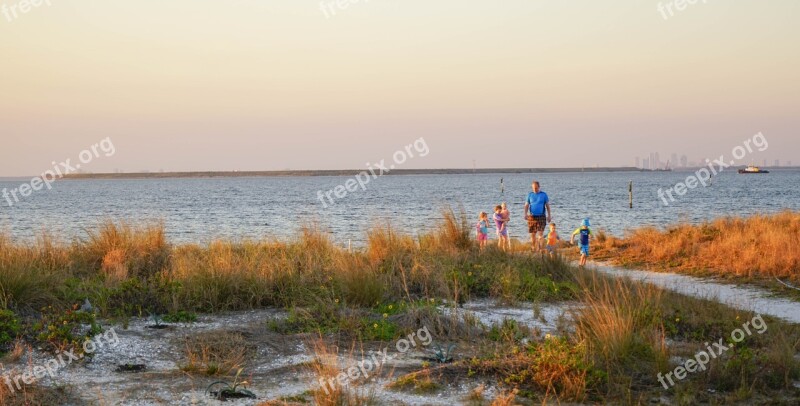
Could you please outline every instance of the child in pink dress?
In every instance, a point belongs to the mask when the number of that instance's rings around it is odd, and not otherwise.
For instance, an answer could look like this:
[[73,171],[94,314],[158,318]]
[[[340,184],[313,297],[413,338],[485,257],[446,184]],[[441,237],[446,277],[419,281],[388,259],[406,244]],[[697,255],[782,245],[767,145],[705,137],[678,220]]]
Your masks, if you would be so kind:
[[481,250],[485,247],[488,241],[488,235],[489,223],[488,216],[486,212],[481,212],[479,215],[479,221],[476,226],[477,239]]

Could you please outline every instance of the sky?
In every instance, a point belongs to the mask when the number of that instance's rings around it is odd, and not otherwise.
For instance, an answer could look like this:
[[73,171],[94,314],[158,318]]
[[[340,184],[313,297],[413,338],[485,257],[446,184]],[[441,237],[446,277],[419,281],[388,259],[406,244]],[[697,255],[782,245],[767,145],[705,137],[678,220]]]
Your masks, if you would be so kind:
[[769,140],[769,148],[744,159],[760,163],[762,159],[800,162],[800,23],[800,2],[793,0],[698,0],[692,5],[675,1],[403,0],[173,0],[37,0],[38,7],[27,7],[18,0],[0,0],[0,176],[37,175],[70,158],[75,163],[81,151],[107,138],[113,142],[115,154],[98,156],[81,169],[90,172],[324,169],[353,169],[386,159],[422,137],[431,152],[403,162],[403,168],[632,166],[636,157],[659,151],[664,161],[673,151],[695,160],[721,156],[760,132]]

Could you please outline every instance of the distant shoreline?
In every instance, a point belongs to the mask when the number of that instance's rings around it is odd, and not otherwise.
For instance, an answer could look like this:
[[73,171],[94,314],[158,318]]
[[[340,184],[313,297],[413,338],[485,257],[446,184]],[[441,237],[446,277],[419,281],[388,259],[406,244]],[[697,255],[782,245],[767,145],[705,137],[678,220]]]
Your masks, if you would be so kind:
[[[349,170],[290,170],[268,171],[197,171],[175,172],[140,172],[118,173],[75,173],[64,176],[61,180],[75,180],[98,179],[104,180],[191,178],[226,178],[249,177],[306,177],[329,176],[352,176],[365,170],[357,169]],[[396,169],[383,175],[450,175],[473,174],[504,174],[589,173],[671,173],[667,171],[655,171],[631,167],[593,167],[589,168],[498,168],[468,169],[459,168],[443,169]],[[800,165],[790,167],[766,167],[771,171],[793,171],[800,170]],[[30,176],[0,176],[0,181],[12,181],[30,179]],[[672,172],[680,173],[693,172],[699,168],[676,168]],[[736,169],[740,167],[732,167],[729,169]]]
[[[273,171],[216,171],[194,172],[150,172],[128,173],[96,173],[70,174],[62,178],[67,180],[92,179],[153,179],[176,178],[224,178],[247,177],[305,177],[328,176],[351,176],[365,170],[354,169],[350,170],[295,170]],[[649,172],[633,167],[595,167],[593,168],[497,168],[471,169],[396,169],[384,174],[385,176],[398,175],[447,175],[470,174],[499,174],[552,173],[574,173],[587,172],[591,173],[606,172]]]

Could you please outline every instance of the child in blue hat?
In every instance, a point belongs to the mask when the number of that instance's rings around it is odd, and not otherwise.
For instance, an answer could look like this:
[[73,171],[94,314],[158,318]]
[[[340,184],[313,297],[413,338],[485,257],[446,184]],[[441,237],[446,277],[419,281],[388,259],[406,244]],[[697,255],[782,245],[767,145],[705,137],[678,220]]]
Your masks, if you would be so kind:
[[579,234],[579,246],[581,254],[580,264],[581,268],[585,266],[589,255],[589,243],[592,237],[590,228],[590,222],[588,218],[587,218],[582,221],[582,226],[575,230],[572,234],[570,242],[574,244],[575,236]]

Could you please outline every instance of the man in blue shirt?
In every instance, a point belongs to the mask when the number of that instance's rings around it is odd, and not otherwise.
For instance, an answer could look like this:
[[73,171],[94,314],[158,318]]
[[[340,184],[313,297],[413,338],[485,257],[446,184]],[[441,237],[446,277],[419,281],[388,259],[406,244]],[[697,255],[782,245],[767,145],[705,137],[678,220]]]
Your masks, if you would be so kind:
[[538,181],[532,182],[532,191],[528,194],[525,205],[525,214],[528,221],[529,232],[531,235],[532,250],[536,251],[541,249],[540,245],[541,239],[547,224],[551,222],[551,211],[548,194],[540,190],[540,185]]

